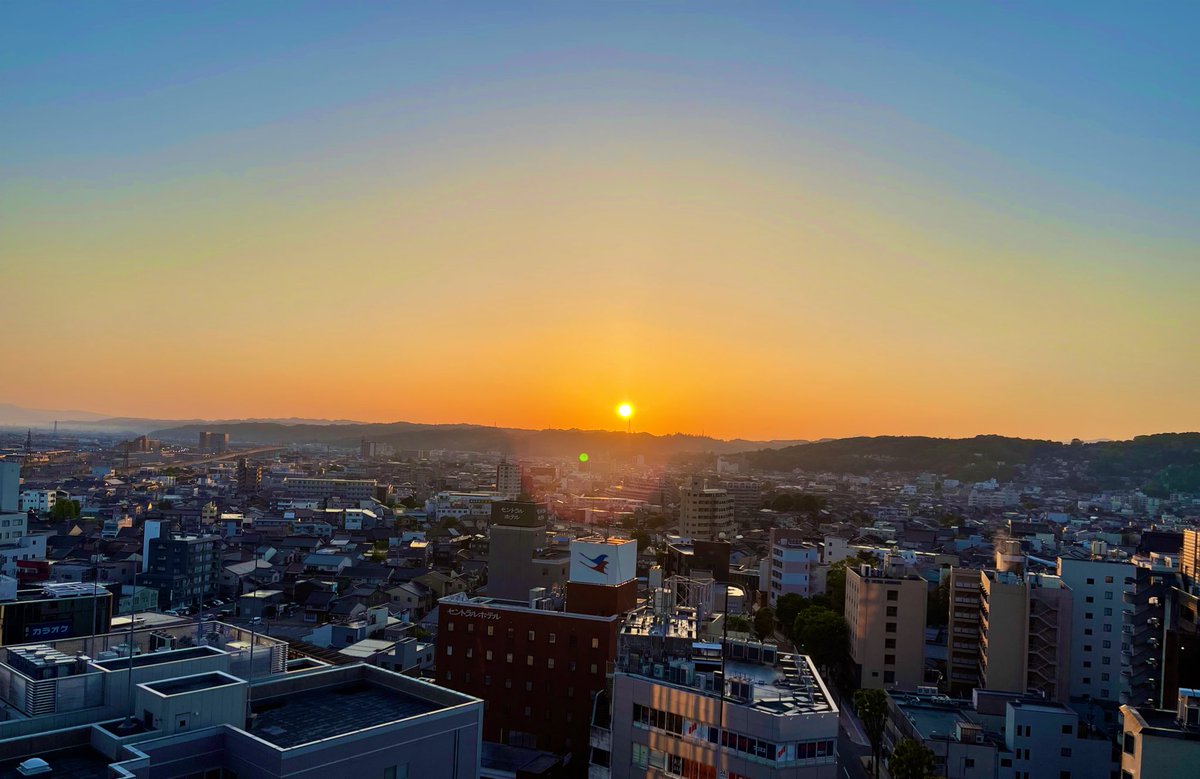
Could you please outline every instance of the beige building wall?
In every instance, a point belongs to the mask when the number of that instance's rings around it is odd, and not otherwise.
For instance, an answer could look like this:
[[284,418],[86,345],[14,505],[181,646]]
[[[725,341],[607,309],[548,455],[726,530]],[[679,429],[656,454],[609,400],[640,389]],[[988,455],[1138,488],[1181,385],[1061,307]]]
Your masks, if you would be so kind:
[[983,688],[989,690],[1024,692],[1026,688],[1028,631],[1028,595],[1024,580],[1010,582],[991,575],[984,575],[981,580],[980,647],[980,675]]
[[1121,710],[1124,726],[1120,756],[1121,776],[1130,779],[1194,779],[1200,771],[1197,767],[1200,762],[1200,733],[1162,735],[1149,727],[1137,709],[1123,704]]
[[849,625],[851,658],[861,667],[860,684],[864,688],[911,690],[924,683],[924,639],[928,586],[920,577],[886,577],[876,571],[865,576],[857,569],[850,568],[846,576],[845,613]]

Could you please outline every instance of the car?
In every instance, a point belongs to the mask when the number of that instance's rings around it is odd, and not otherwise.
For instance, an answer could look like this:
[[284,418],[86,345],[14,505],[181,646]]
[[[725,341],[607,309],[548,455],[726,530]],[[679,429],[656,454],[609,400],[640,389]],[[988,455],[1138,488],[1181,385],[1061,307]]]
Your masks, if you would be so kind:
[[261,625],[263,622],[263,618],[255,616],[249,620],[249,624],[254,625]]
[[213,607],[220,607],[225,605],[225,601],[221,599],[215,599],[211,602]]

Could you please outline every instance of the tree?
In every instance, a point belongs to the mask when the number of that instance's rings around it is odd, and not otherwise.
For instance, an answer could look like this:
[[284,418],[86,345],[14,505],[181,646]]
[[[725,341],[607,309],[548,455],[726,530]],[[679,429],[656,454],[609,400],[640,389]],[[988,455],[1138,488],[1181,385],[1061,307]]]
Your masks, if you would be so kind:
[[652,541],[650,535],[644,530],[637,530],[631,533],[631,539],[637,541],[637,548],[639,552],[643,551],[648,548],[652,547]]
[[752,627],[750,621],[744,616],[734,614],[727,616],[727,627],[730,632],[735,632],[748,633],[752,632]]
[[81,508],[80,502],[76,500],[58,500],[51,509],[49,513],[50,518],[54,520],[70,520],[78,518],[80,514]]
[[947,625],[949,617],[949,591],[948,582],[943,582],[929,592],[927,598],[927,627],[942,627]]
[[873,761],[873,772],[876,779],[879,775],[879,764],[883,735],[887,714],[887,696],[882,690],[874,689],[860,689],[855,692],[853,698],[854,709],[862,724],[871,745]]
[[775,620],[774,610],[769,607],[764,607],[755,612],[754,617],[754,633],[761,641],[774,634]]
[[791,632],[797,616],[802,611],[809,605],[809,601],[799,594],[789,593],[778,598],[775,607],[776,618],[784,633],[795,639]]
[[893,779],[930,779],[934,776],[935,760],[934,752],[919,742],[911,739],[903,739],[895,748],[887,763],[888,771]]
[[829,599],[831,608],[839,614],[844,614],[845,588],[847,560],[843,560],[836,563],[831,567],[826,576],[826,593]]
[[809,606],[796,617],[792,630],[793,639],[812,659],[819,668],[829,669],[841,663],[847,655],[849,630],[846,621],[842,615],[832,610],[817,606]]

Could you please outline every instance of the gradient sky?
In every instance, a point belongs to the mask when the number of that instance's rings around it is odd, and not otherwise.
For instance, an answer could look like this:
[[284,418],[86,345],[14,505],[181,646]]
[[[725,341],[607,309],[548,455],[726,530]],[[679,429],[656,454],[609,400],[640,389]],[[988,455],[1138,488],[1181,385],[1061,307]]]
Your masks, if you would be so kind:
[[924,4],[764,3],[324,3],[0,2],[0,401],[156,417],[302,416],[619,429],[615,403],[634,401],[636,430],[766,438],[894,434],[1117,437],[1200,427],[1200,52],[1198,3],[1089,3]]

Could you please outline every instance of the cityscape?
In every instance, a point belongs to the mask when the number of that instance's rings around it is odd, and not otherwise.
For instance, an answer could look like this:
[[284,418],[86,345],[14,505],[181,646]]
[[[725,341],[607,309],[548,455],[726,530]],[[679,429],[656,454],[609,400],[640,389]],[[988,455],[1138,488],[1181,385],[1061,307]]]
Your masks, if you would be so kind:
[[1200,162],[1196,5],[889,3],[108,3],[0,4],[0,297],[6,306],[0,369],[0,778],[142,779],[1196,779],[1200,764],[1200,225],[1194,217]]

